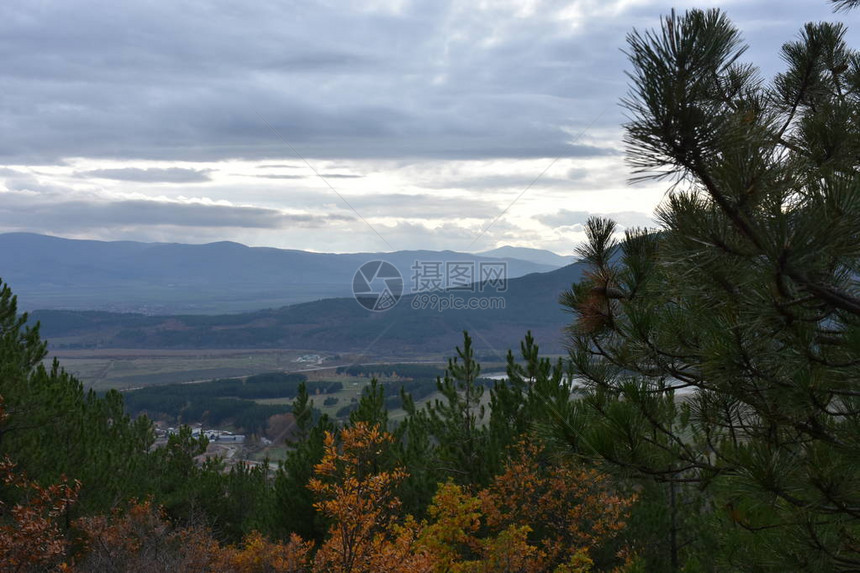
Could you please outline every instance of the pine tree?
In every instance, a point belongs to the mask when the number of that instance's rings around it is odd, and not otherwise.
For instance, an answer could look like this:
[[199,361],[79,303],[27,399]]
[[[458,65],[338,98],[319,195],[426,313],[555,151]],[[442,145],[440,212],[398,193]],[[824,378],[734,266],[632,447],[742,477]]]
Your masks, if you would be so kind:
[[493,471],[501,471],[507,453],[506,449],[520,440],[525,434],[533,434],[542,423],[559,416],[561,412],[567,409],[573,391],[571,373],[566,371],[561,359],[554,363],[548,359],[540,356],[539,348],[529,330],[520,346],[521,362],[517,362],[512,351],[507,354],[507,379],[498,380],[491,391],[489,429],[493,445],[490,452],[498,459]]
[[291,410],[295,420],[296,430],[294,433],[295,441],[301,441],[306,438],[313,425],[313,406],[310,399],[305,382],[301,382],[298,387],[297,391],[297,395],[292,404]]
[[296,439],[293,443],[294,449],[288,453],[286,460],[280,465],[275,476],[272,508],[270,514],[271,528],[278,537],[286,540],[292,534],[299,534],[303,539],[320,541],[328,528],[324,518],[315,511],[313,497],[307,486],[314,474],[314,468],[322,459],[325,452],[325,437],[327,432],[333,432],[335,428],[331,420],[323,413],[314,424],[313,419],[313,404],[308,395],[305,384],[301,383],[292,409],[297,425]]
[[435,448],[430,430],[429,418],[426,409],[418,409],[411,395],[401,387],[401,399],[407,417],[394,428],[395,441],[392,448],[396,459],[402,466],[409,469],[409,474],[400,485],[398,495],[407,513],[421,517],[435,494],[437,485],[442,476],[437,465],[433,460]]
[[397,461],[409,470],[409,474],[400,487],[398,495],[409,512],[422,518],[439,484],[452,479],[464,485],[486,485],[493,474],[502,467],[504,451],[495,449],[492,440],[483,398],[485,388],[479,380],[480,364],[475,360],[471,337],[464,331],[464,345],[456,350],[457,356],[449,360],[444,375],[436,379],[437,389],[441,396],[421,408],[417,407],[408,392],[401,391],[403,407],[407,415],[397,426],[394,434],[397,439],[393,449]]
[[370,385],[364,388],[356,409],[350,412],[349,419],[350,425],[354,425],[359,422],[363,422],[372,427],[377,426],[384,431],[388,428],[388,413],[385,401],[385,389],[376,378],[372,378]]
[[[766,84],[752,66],[740,63],[744,48],[738,31],[720,11],[693,11],[665,18],[659,31],[629,35],[632,88],[624,103],[632,118],[625,128],[630,162],[641,178],[674,178],[674,186],[658,213],[660,233],[629,230],[619,242],[613,222],[594,218],[587,225],[589,241],[580,252],[591,267],[584,281],[561,298],[577,317],[570,338],[572,362],[590,390],[585,400],[572,408],[559,429],[579,453],[594,455],[627,472],[667,484],[673,513],[694,485],[709,494],[724,552],[706,558],[722,570],[779,571],[847,571],[860,569],[860,286],[860,164],[860,55],[846,46],[841,24],[806,24],[799,38],[781,50],[788,69]],[[674,539],[671,570],[679,570],[679,543]],[[846,8],[857,2],[836,2]]]
[[110,508],[124,497],[140,494],[146,483],[147,453],[155,438],[150,423],[145,417],[133,421],[125,414],[121,395],[114,390],[99,398],[92,390],[85,391],[80,381],[60,368],[55,359],[49,369],[42,363],[48,351],[39,334],[39,326],[30,324],[26,313],[18,315],[16,298],[8,286],[0,281],[0,390],[8,415],[0,427],[0,454],[7,454],[33,479],[42,483],[58,482],[64,476],[82,482],[79,501],[71,510],[75,512]]
[[440,475],[450,477],[463,484],[486,484],[492,474],[488,456],[488,431],[484,424],[486,412],[485,405],[481,402],[485,388],[479,383],[480,364],[475,360],[471,337],[465,331],[463,347],[456,347],[457,357],[449,359],[444,376],[437,379],[437,388],[442,397],[427,405],[427,421],[430,432],[436,441],[435,460]]
[[854,8],[860,6],[860,0],[830,0],[835,6],[836,10],[849,10]]

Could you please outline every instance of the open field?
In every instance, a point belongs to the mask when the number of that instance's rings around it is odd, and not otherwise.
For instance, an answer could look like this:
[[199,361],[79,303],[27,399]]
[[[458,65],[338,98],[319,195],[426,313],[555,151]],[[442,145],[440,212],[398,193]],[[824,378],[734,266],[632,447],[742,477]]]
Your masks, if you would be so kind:
[[[355,382],[350,377],[335,375],[335,369],[340,366],[361,362],[403,362],[394,358],[361,356],[348,354],[340,355],[310,350],[226,349],[175,350],[149,349],[81,349],[81,350],[53,350],[46,360],[47,365],[56,357],[62,366],[83,382],[86,387],[101,391],[112,389],[125,390],[150,385],[202,381],[220,378],[239,377],[268,372],[305,372],[311,380],[321,380],[320,373],[324,372],[324,379],[346,382]],[[445,363],[442,356],[409,357],[416,362]]]
[[[315,381],[338,381],[343,383],[343,389],[337,392],[329,394],[312,396],[314,407],[333,418],[337,418],[337,412],[345,407],[358,402],[364,390],[371,383],[369,378],[335,374],[335,368],[313,372],[308,378]],[[256,403],[269,405],[292,404],[292,398],[273,398],[271,399],[256,399]],[[389,419],[394,421],[405,417],[406,413],[402,408],[389,409]],[[385,377],[381,377],[380,382],[385,385],[392,384],[399,386],[404,380]],[[416,401],[419,407],[432,400],[441,397],[437,392],[427,397]],[[336,403],[328,405],[325,404],[326,399],[337,399]]]
[[[343,416],[343,409],[357,403],[371,379],[367,374],[354,375],[337,372],[338,367],[360,364],[366,366],[400,363],[435,365],[441,368],[445,366],[445,357],[421,356],[404,359],[318,352],[306,350],[222,349],[194,350],[97,349],[54,350],[48,359],[57,358],[65,369],[73,373],[88,387],[100,391],[115,389],[124,391],[157,385],[208,382],[214,379],[241,378],[257,374],[276,372],[303,373],[310,382],[339,382],[343,385],[339,391],[328,394],[316,394],[312,396],[315,408],[335,419]],[[399,394],[400,385],[413,379],[381,374],[378,378],[383,385],[394,385],[387,395]],[[290,405],[294,399],[290,396],[253,399],[260,405]],[[389,398],[389,419],[395,421],[405,416],[405,411],[398,407],[400,400]],[[416,395],[416,402],[419,407],[440,396],[436,393],[428,394]],[[503,370],[503,364],[484,362],[484,372]],[[274,452],[273,459],[284,453]]]
[[281,462],[285,460],[291,448],[285,445],[281,444],[279,445],[272,445],[264,447],[250,454],[247,459],[254,461],[260,462],[268,459],[272,462]]
[[[318,354],[300,350],[184,350],[97,349],[93,350],[65,350],[52,352],[48,359],[58,358],[62,366],[77,377],[88,387],[101,391],[112,389],[125,390],[149,385],[213,380],[211,379],[242,376],[275,371],[298,371],[319,366],[317,361],[301,361],[309,354]],[[320,359],[330,359],[332,354],[320,355]]]

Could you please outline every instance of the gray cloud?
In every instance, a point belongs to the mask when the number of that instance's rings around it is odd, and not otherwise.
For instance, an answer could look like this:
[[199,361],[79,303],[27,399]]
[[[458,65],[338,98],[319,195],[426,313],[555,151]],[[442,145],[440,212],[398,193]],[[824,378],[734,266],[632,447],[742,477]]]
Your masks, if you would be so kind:
[[[419,2],[407,5],[401,13],[367,11],[357,4],[310,3],[298,12],[292,4],[274,2],[231,10],[212,2],[153,5],[142,0],[107,5],[86,0],[73,5],[57,0],[38,7],[24,0],[9,0],[0,27],[0,72],[5,77],[1,104],[6,136],[0,144],[0,156],[34,160],[70,156],[204,160],[279,157],[288,152],[281,136],[308,157],[372,158],[379,157],[455,158],[589,156],[605,152],[599,146],[571,145],[569,130],[581,129],[607,104],[606,89],[619,93],[624,83],[618,51],[628,21],[593,21],[587,33],[571,33],[568,23],[552,18],[566,3],[553,1],[527,19],[510,9],[466,9],[454,2]],[[596,33],[617,38],[612,50],[593,45]],[[605,123],[616,120],[612,105]],[[494,45],[483,43],[496,35]]]
[[[238,11],[209,0],[189,5],[139,0],[117,3],[7,0],[0,24],[0,71],[4,78],[0,117],[5,127],[0,156],[33,162],[72,156],[206,160],[275,157],[291,154],[281,137],[310,158],[398,158],[591,157],[613,151],[602,145],[577,143],[571,133],[617,125],[623,120],[616,103],[625,90],[624,36],[633,27],[650,28],[666,8],[657,0],[615,8],[612,2],[542,1],[530,12],[519,6],[464,4],[449,1],[404,3],[397,9],[366,10],[361,4],[309,2],[299,11],[290,3],[251,4]],[[752,51],[768,72],[779,68],[778,45],[793,37],[804,20],[841,19],[823,1],[782,5],[777,15],[766,1],[729,3],[727,9],[741,28],[750,28]],[[580,9],[587,21],[562,14]]]
[[398,249],[458,250],[462,251],[467,248],[478,233],[478,229],[469,229],[453,224],[445,224],[438,227],[432,227],[418,222],[403,221],[389,227],[380,227],[380,232],[392,246]]
[[578,181],[587,178],[589,174],[588,170],[579,168],[570,168],[567,173],[567,180]]
[[211,181],[210,170],[200,169],[177,168],[148,168],[144,169],[134,168],[99,169],[81,172],[77,176],[127,181],[158,183],[158,182],[173,183],[193,183]]
[[[368,10],[359,3],[308,2],[299,11],[292,3],[270,2],[232,9],[211,0],[190,4],[136,0],[119,3],[7,0],[0,24],[0,72],[5,80],[0,105],[4,132],[0,155],[30,162],[71,156],[208,160],[244,158],[282,157],[289,152],[281,137],[310,158],[400,158],[589,157],[610,152],[603,145],[576,143],[570,133],[620,124],[622,117],[616,103],[625,90],[624,36],[633,26],[652,28],[666,8],[657,0],[616,8],[613,2],[542,1],[529,12],[522,6],[463,4],[451,1],[401,3],[399,9]],[[728,10],[741,27],[751,28],[753,50],[767,70],[779,67],[778,45],[794,36],[803,21],[847,18],[832,14],[825,0],[782,4],[778,14],[761,1],[728,3]],[[562,15],[580,9],[587,20]]]
[[261,174],[259,175],[255,175],[253,176],[259,178],[272,179],[303,179],[307,177],[303,175],[281,174]]
[[581,187],[575,179],[558,177],[544,176],[538,177],[541,171],[537,170],[534,174],[522,175],[486,175],[464,176],[455,178],[447,177],[441,177],[435,180],[424,182],[424,186],[433,189],[447,189],[490,190],[504,188],[524,189],[528,187],[537,189],[544,188],[559,188],[574,191]]
[[535,219],[547,226],[554,227],[571,226],[577,224],[584,224],[593,213],[586,211],[573,211],[564,209],[555,213],[535,216]]
[[364,216],[380,216],[411,219],[443,219],[478,218],[488,219],[499,214],[501,210],[495,203],[477,198],[459,198],[455,201],[448,197],[423,193],[411,194],[381,193],[372,195],[350,196],[346,197],[350,204]]
[[237,206],[140,200],[98,201],[74,200],[54,201],[52,195],[35,196],[29,193],[7,192],[2,194],[2,206],[0,210],[0,226],[10,229],[23,229],[39,232],[67,232],[91,228],[164,226],[169,225],[189,227],[269,229],[280,229],[294,227],[320,227],[335,222],[353,221],[352,215],[338,213],[327,215],[305,214],[289,214],[273,209]]
[[628,211],[605,213],[598,213],[582,211],[561,210],[555,213],[535,216],[538,221],[550,227],[572,227],[578,225],[584,225],[590,216],[599,216],[608,218],[625,227],[656,227],[655,221],[652,217],[645,213],[633,211]]
[[[654,28],[667,9],[664,0],[540,0],[530,3],[430,1],[357,3],[344,0],[252,3],[238,7],[214,0],[185,3],[145,0],[121,2],[5,0],[0,21],[0,122],[5,136],[0,141],[0,172],[10,191],[0,197],[0,226],[53,231],[117,229],[116,239],[174,224],[174,239],[221,233],[270,240],[337,241],[347,249],[360,248],[351,235],[335,238],[332,232],[290,234],[280,230],[336,224],[353,216],[337,196],[321,188],[294,152],[308,158],[329,180],[341,179],[345,194],[354,191],[347,180],[373,173],[384,186],[386,170],[401,170],[397,184],[415,193],[397,193],[394,185],[373,196],[346,195],[363,216],[407,219],[391,232],[416,246],[421,236],[436,244],[470,239],[477,230],[414,224],[423,219],[493,218],[504,208],[480,194],[490,190],[524,189],[534,178],[526,175],[486,175],[466,164],[444,170],[446,160],[601,158],[562,173],[550,172],[535,184],[553,193],[618,189],[625,173],[596,167],[620,160],[619,125],[625,120],[616,101],[626,92],[624,37],[633,28]],[[778,11],[766,0],[703,0],[699,4],[724,6],[752,45],[746,59],[762,66],[766,78],[783,68],[777,51],[782,43],[794,38],[804,21],[849,19],[848,14],[833,15],[826,0],[781,3]],[[184,161],[265,160],[257,175],[240,184],[217,181],[231,169],[95,169],[99,159]],[[263,206],[243,207],[151,201],[108,200],[108,196],[129,196],[124,182],[160,184],[153,193],[176,198],[186,183],[199,183],[194,194]],[[548,235],[507,226],[503,218],[486,234],[487,246],[545,240]],[[590,213],[564,211],[536,217],[551,229],[574,228]],[[86,159],[73,193],[61,187],[71,176],[50,170],[65,160]],[[625,211],[608,213],[625,226],[651,224],[646,213]],[[282,205],[313,214],[288,215],[269,207]],[[275,191],[264,179],[296,180]],[[849,27],[848,43],[856,46],[860,26]],[[609,191],[606,212],[615,208]],[[544,209],[553,209],[552,199],[544,199]],[[335,204],[339,215],[326,215]],[[410,184],[409,173],[421,180]]]
[[[287,174],[264,174],[254,175],[254,177],[269,179],[299,179],[312,178],[318,176],[315,174],[310,173],[305,175]],[[364,177],[361,175],[333,173],[320,173],[319,176],[320,176],[326,179],[351,179]]]

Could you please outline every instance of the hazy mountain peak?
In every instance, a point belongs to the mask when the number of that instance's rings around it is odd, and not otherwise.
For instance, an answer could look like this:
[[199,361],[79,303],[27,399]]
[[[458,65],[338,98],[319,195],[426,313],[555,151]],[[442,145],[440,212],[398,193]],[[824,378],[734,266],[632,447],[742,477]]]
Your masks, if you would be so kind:
[[476,254],[483,256],[501,258],[510,258],[528,261],[538,264],[560,267],[571,264],[578,259],[573,256],[565,256],[559,255],[551,251],[525,247],[503,246]]
[[[450,262],[485,259],[482,255],[430,250],[334,254],[248,246],[230,241],[199,244],[92,241],[16,233],[0,235],[0,277],[14,288],[22,309],[57,308],[153,313],[189,313],[232,312],[287,305],[326,298],[352,296],[353,275],[361,265],[372,260],[385,260],[398,268],[404,279],[404,290],[414,290],[415,262]],[[525,258],[504,256],[506,277],[510,279],[530,274],[551,271],[565,263],[557,261],[539,263],[536,256]]]

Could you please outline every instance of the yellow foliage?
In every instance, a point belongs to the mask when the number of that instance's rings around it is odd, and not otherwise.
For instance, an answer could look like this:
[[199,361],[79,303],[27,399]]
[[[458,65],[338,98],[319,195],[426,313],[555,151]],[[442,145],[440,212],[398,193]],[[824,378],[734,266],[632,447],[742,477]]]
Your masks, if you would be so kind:
[[[0,500],[0,517],[10,516],[0,527],[0,560],[5,570],[17,571],[63,569],[67,566],[59,562],[65,557],[69,545],[58,527],[57,520],[77,498],[81,485],[78,481],[70,482],[64,479],[59,483],[44,487],[30,480],[22,473],[15,470],[16,464],[5,456],[0,462],[0,479],[4,486],[18,490],[25,497],[23,501],[9,508]],[[4,416],[0,397],[0,419]]]
[[219,550],[211,570],[238,573],[304,573],[310,571],[310,552],[314,543],[304,541],[297,535],[293,535],[287,544],[274,543],[267,540],[258,532],[254,531],[245,537],[242,547],[227,547]]
[[420,526],[411,518],[399,519],[400,500],[394,495],[394,488],[408,475],[401,469],[383,470],[378,467],[380,458],[393,441],[393,437],[375,426],[360,422],[340,431],[340,449],[334,435],[327,432],[323,459],[316,467],[316,476],[307,486],[321,499],[314,506],[333,521],[328,537],[317,553],[314,562],[314,571],[322,573],[418,573],[431,570],[429,553],[416,547],[415,543]]
[[503,473],[495,478],[491,486],[473,495],[460,486],[450,483],[441,485],[428,511],[431,521],[424,529],[420,542],[436,557],[436,572],[467,573],[511,572],[516,573],[585,573],[593,570],[594,564],[591,553],[615,537],[625,526],[624,520],[634,499],[613,493],[608,477],[592,469],[540,462],[543,452],[540,446],[523,443],[517,448]]

